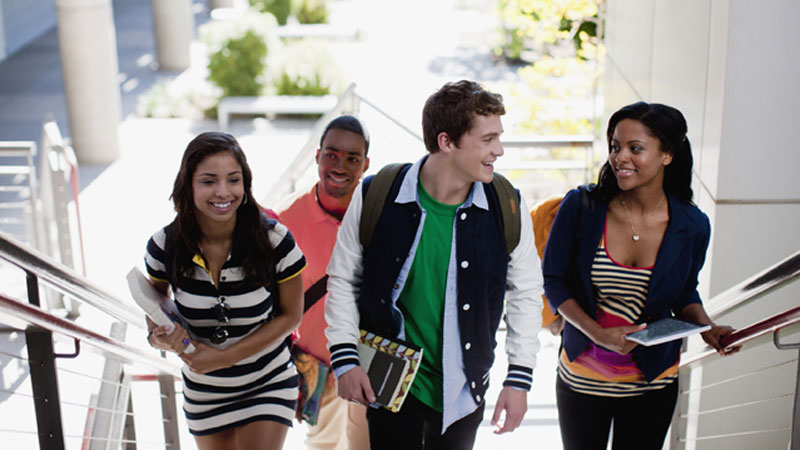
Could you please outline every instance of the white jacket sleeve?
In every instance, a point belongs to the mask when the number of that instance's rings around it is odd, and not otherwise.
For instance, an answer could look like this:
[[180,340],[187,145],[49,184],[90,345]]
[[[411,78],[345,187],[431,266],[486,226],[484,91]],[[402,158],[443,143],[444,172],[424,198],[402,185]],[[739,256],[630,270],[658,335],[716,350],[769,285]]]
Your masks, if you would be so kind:
[[503,385],[529,390],[532,383],[532,375],[540,345],[538,334],[541,328],[541,315],[543,304],[543,280],[540,261],[534,243],[533,226],[524,198],[520,202],[521,222],[520,241],[511,255],[507,273],[506,302],[506,319],[507,327],[506,348],[509,364],[508,375]]
[[334,373],[337,377],[359,363],[356,348],[359,330],[360,317],[356,303],[360,292],[363,269],[363,249],[360,242],[359,230],[362,207],[362,187],[360,183],[355,189],[337,236],[337,241],[331,256],[327,270],[328,278],[328,293],[325,306],[325,318],[328,325],[325,333],[328,339],[328,348],[331,353],[331,362]]

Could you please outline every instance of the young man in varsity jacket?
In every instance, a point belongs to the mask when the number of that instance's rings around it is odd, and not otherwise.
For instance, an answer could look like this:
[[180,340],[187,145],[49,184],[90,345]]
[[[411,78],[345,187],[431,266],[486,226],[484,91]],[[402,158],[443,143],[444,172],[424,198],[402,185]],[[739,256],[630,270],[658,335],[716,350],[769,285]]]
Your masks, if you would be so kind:
[[[447,84],[428,98],[423,110],[423,133],[428,155],[400,171],[393,184],[367,247],[362,246],[359,235],[364,186],[370,183],[370,177],[356,189],[340,229],[328,268],[329,294],[325,308],[331,362],[338,381],[338,393],[343,399],[367,405],[376,401],[366,373],[359,365],[356,345],[360,328],[423,347],[423,361],[400,412],[394,413],[382,408],[368,408],[367,417],[372,449],[471,449],[483,416],[490,369],[494,360],[495,334],[504,311],[507,324],[506,349],[510,366],[491,419],[497,433],[513,431],[523,420],[539,347],[542,284],[541,265],[534,246],[530,215],[520,214],[519,242],[509,256],[498,197],[492,185],[495,161],[504,154],[500,139],[504,109],[500,95],[488,92],[475,82],[464,80]],[[521,198],[520,211],[529,210]]]

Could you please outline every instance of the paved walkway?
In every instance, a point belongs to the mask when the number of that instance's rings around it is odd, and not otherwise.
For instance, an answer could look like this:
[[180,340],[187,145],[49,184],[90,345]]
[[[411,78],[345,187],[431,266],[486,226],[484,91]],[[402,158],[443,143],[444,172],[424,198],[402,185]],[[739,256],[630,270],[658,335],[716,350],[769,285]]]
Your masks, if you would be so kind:
[[[149,2],[134,0],[114,0],[121,82],[136,80],[132,89],[122,91],[123,121],[120,126],[121,157],[111,165],[98,167],[81,166],[81,211],[88,279],[122,298],[128,298],[123,276],[132,265],[141,263],[143,248],[149,235],[172,219],[174,213],[168,198],[183,149],[190,139],[200,131],[217,128],[216,121],[179,119],[143,119],[133,117],[137,97],[160,78],[174,78],[181,74],[155,71],[146,63],[154,51]],[[359,28],[360,40],[332,42],[330,50],[344,72],[345,78],[358,84],[359,93],[413,130],[419,130],[420,114],[425,98],[446,81],[463,78],[477,79],[491,84],[515,77],[512,69],[492,64],[484,34],[491,30],[491,10],[459,9],[446,2],[411,0],[396,8],[384,1],[332,0],[334,24]],[[55,29],[0,64],[0,140],[39,140],[41,119],[52,112],[66,135],[68,129],[56,33]],[[529,411],[521,429],[509,435],[494,436],[488,422],[506,366],[501,343],[493,373],[485,424],[480,428],[476,448],[481,449],[499,446],[509,449],[560,449],[553,388],[558,341],[543,334],[544,345],[529,402]],[[302,120],[233,120],[232,131],[242,143],[254,172],[254,193],[261,199],[306,140],[313,122]],[[422,146],[369,107],[362,108],[362,115],[372,133],[372,171],[391,161],[416,159],[423,151]],[[109,320],[84,307],[79,321],[104,333]],[[136,387],[135,408],[158,401],[152,386]],[[294,427],[287,440],[286,449],[304,449],[302,427]],[[65,419],[73,432],[84,420],[78,411]],[[161,431],[156,421],[152,427],[136,431],[141,440]],[[128,341],[137,345],[144,343],[142,330],[129,330]],[[182,424],[182,448],[194,449],[194,443]],[[86,403],[86,393],[75,387],[68,394],[76,397],[75,402]],[[0,334],[0,348],[11,348],[18,341]],[[462,2],[457,3],[482,6],[486,1]],[[198,23],[208,19],[204,12],[198,12]],[[19,420],[29,422],[29,416],[21,414]],[[8,379],[0,379],[8,389]],[[74,441],[67,448],[78,448]]]

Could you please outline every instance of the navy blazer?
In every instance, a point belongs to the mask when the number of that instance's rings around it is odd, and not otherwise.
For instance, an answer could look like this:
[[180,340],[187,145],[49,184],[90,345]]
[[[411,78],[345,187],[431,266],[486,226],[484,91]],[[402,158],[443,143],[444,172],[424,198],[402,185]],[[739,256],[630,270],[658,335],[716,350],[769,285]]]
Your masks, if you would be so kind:
[[[581,204],[580,187],[570,191],[565,195],[551,229],[543,259],[544,290],[554,312],[564,302],[571,298],[576,300],[588,315],[596,319],[596,301],[590,277],[592,264],[603,233],[608,205],[608,201],[594,200],[594,208]],[[692,303],[702,303],[697,290],[698,274],[704,262],[710,236],[710,224],[706,215],[695,206],[668,195],[670,218],[651,276],[645,307],[637,323],[649,322],[674,315],[680,316],[682,309]],[[652,381],[678,359],[682,341],[678,340],[651,347],[638,346],[633,350],[634,359],[648,381]],[[574,361],[588,346],[590,339],[567,321],[563,333],[562,344],[570,361]],[[590,187],[590,196],[597,197]]]

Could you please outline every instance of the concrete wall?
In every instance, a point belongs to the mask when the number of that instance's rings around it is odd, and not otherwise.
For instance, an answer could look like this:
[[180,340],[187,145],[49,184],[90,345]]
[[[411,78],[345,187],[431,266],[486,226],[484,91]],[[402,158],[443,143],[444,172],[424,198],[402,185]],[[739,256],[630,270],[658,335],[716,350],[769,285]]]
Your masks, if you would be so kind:
[[0,0],[0,35],[0,61],[21,48],[43,33],[53,28],[56,23],[56,18],[53,0]]
[[[701,294],[707,299],[800,249],[800,189],[797,179],[800,168],[800,152],[794,120],[796,108],[800,105],[800,61],[793,30],[800,13],[800,3],[795,0],[608,0],[606,39],[608,54],[605,83],[605,118],[619,107],[640,100],[670,104],[681,110],[687,118],[695,162],[694,199],[712,220],[712,241],[701,282]],[[792,392],[798,363],[785,361],[797,357],[797,352],[777,351],[766,338],[739,355],[707,364],[703,372],[703,385],[772,364],[778,367],[702,392],[700,411]],[[738,408],[723,413],[705,414],[699,424],[698,436],[787,426],[790,420],[791,396],[757,406]],[[800,283],[796,283],[718,320],[738,328],[799,304]],[[696,448],[713,448],[723,445],[729,448],[786,448],[789,430],[742,437],[698,441]],[[790,340],[798,341],[797,326],[786,333]]]

